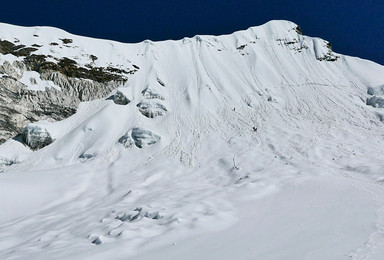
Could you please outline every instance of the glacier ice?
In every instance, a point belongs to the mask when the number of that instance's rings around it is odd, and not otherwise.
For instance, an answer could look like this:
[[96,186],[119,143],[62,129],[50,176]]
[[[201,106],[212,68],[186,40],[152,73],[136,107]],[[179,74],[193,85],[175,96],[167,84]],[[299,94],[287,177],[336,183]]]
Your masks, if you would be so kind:
[[152,118],[163,115],[167,112],[167,108],[165,106],[158,102],[154,101],[145,100],[136,105],[138,107],[140,112],[145,116],[149,118]]
[[26,145],[28,145],[31,149],[35,150],[40,149],[48,145],[53,142],[53,140],[50,134],[46,129],[39,126],[35,126],[31,125],[33,126],[27,126],[22,132],[22,138]]
[[161,137],[158,135],[148,130],[145,130],[141,128],[133,128],[131,134],[132,137],[136,146],[140,148],[141,148],[152,145],[160,141]]
[[115,95],[114,94],[114,99],[113,99],[115,104],[124,105],[126,105],[131,102],[130,101],[121,91],[117,91]]

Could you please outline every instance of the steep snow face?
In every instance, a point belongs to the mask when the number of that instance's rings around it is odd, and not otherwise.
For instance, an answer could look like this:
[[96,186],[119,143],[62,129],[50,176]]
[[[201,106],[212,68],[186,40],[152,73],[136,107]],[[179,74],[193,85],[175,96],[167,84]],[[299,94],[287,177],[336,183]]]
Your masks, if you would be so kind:
[[[58,122],[41,121],[34,124],[47,132],[54,142],[37,151],[31,151],[16,140],[9,140],[0,147],[0,164],[4,172],[0,176],[0,257],[12,259],[29,257],[50,258],[72,258],[123,259],[134,255],[139,258],[212,259],[228,258],[257,259],[307,258],[312,259],[381,257],[384,249],[384,197],[382,155],[383,112],[380,108],[367,105],[371,95],[380,95],[380,87],[384,82],[384,67],[372,62],[333,53],[327,41],[300,34],[296,24],[286,21],[272,21],[264,25],[224,36],[197,36],[176,41],[153,42],[147,41],[136,44],[125,44],[73,36],[52,28],[16,28],[8,31],[7,37],[26,37],[31,30],[38,30],[40,36],[47,32],[54,38],[71,38],[84,53],[98,55],[100,64],[133,64],[139,69],[117,90],[112,91],[108,98],[81,103],[75,115]],[[131,102],[121,105],[113,102],[117,92]]]

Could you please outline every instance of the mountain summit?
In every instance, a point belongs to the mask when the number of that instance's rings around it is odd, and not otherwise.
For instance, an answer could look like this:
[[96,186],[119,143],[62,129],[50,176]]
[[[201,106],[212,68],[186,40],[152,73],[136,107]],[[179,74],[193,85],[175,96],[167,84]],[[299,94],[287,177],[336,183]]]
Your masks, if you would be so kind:
[[0,257],[7,259],[39,258],[90,259],[160,258],[165,259],[289,259],[369,258],[377,259],[384,255],[384,196],[383,177],[384,67],[373,62],[334,53],[328,41],[303,35],[299,26],[289,21],[271,21],[264,25],[222,36],[197,36],[174,41],[154,42],[147,40],[135,45],[78,36],[50,27],[22,27],[0,24],[0,97],[1,101],[0,126],[0,170]]

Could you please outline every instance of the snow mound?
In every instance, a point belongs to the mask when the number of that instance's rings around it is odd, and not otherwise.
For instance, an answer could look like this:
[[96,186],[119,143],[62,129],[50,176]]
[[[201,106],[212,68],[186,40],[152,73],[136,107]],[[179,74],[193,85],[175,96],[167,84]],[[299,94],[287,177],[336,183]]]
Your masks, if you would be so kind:
[[124,213],[117,216],[116,219],[117,219],[124,222],[128,221],[129,222],[135,221],[139,220],[143,218],[147,218],[157,220],[163,218],[163,217],[158,211],[154,211],[152,212],[143,210],[143,208],[141,207],[139,207],[129,212],[124,212]]
[[122,144],[126,148],[132,147],[132,146],[134,143],[133,139],[131,137],[130,133],[126,133],[126,134],[119,138],[118,142]]
[[155,90],[151,88],[147,88],[143,90],[142,93],[144,97],[144,98],[149,99],[157,99],[164,100],[165,98]]
[[373,87],[369,87],[367,93],[370,95],[384,95],[384,85],[380,85],[382,86]]
[[372,97],[368,98],[367,99],[366,104],[372,106],[376,108],[383,108],[384,106],[384,98],[375,96]]
[[140,112],[145,116],[149,118],[153,118],[155,117],[164,115],[167,111],[167,108],[162,104],[156,101],[149,100],[145,100],[136,105],[138,107]]
[[131,134],[132,137],[136,146],[139,148],[144,148],[144,147],[152,145],[160,141],[161,137],[158,135],[148,130],[145,130],[141,128],[133,128]]

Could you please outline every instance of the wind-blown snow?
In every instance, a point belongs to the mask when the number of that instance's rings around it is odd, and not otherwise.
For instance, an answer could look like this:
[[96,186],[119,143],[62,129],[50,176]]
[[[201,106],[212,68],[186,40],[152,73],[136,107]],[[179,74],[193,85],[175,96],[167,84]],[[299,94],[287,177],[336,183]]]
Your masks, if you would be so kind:
[[[136,44],[126,44],[71,35],[60,30],[42,27],[24,28],[1,24],[2,37],[9,39],[14,37],[37,44],[70,37],[76,47],[59,49],[45,44],[38,52],[49,52],[71,58],[82,53],[97,55],[98,67],[110,63],[123,65],[132,64],[141,68],[119,89],[131,102],[125,105],[114,104],[113,97],[82,103],[76,114],[60,122],[39,122],[35,124],[47,130],[55,142],[33,153],[16,140],[10,140],[0,146],[0,160],[15,162],[5,166],[0,178],[0,259],[126,259],[130,257],[142,259],[381,259],[384,255],[384,206],[383,123],[378,116],[381,109],[366,105],[367,90],[384,84],[384,67],[369,61],[333,53],[324,40],[298,34],[294,22],[272,21],[264,25],[224,36],[197,36],[176,41],[153,42],[147,41]],[[123,145],[119,140],[136,129],[143,129],[161,138],[149,146]],[[153,118],[146,118],[136,106],[142,102],[163,104],[167,112]],[[149,95],[147,90],[151,90],[157,95]]]

